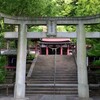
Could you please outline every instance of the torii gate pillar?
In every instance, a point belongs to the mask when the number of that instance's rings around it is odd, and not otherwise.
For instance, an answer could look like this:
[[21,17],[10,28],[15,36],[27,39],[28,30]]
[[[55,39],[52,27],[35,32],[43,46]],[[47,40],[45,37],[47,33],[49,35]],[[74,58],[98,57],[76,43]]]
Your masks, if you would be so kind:
[[16,76],[15,90],[14,93],[14,100],[26,100],[25,97],[25,78],[26,74],[25,76],[26,72],[26,61],[27,47],[27,37],[26,26],[23,21],[20,25],[20,27],[18,37],[18,44],[17,57],[17,61]]
[[78,92],[79,98],[82,98],[82,100],[89,100],[89,91],[88,80],[87,76],[88,78],[87,73],[86,58],[86,50],[85,35],[84,24],[80,21],[77,27],[77,64],[78,78]]

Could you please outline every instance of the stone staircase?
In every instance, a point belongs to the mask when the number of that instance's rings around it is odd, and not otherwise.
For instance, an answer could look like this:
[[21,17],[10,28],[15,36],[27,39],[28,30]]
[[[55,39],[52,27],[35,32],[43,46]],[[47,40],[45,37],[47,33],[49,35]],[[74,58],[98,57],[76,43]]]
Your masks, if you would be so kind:
[[31,77],[27,79],[26,94],[26,95],[41,94],[64,94],[68,96],[76,96],[78,95],[77,88],[77,75],[75,63],[73,57],[74,56],[61,55],[63,56],[59,55],[56,55],[56,62],[55,60],[55,56],[53,55],[47,55],[49,56],[43,55],[39,55],[35,66],[32,73]]

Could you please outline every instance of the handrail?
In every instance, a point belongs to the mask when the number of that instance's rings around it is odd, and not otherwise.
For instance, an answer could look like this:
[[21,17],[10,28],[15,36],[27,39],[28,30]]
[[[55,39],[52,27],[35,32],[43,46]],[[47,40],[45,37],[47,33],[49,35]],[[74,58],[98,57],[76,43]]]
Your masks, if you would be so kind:
[[39,53],[40,52],[36,53],[35,58],[32,62],[32,63],[27,75],[27,79],[29,77],[31,77],[33,70],[37,60]]
[[72,54],[74,59],[74,61],[77,69],[77,59],[76,59],[74,50],[72,50]]
[[55,92],[56,90],[55,91],[56,81],[56,60],[57,48],[54,48],[55,52],[54,59],[54,94],[55,96]]

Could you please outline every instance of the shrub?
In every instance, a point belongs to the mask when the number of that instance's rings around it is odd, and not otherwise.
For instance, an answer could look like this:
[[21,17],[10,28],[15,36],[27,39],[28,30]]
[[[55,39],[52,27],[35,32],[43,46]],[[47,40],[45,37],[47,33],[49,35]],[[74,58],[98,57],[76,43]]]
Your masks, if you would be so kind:
[[95,66],[100,66],[100,60],[97,60],[93,61],[92,65]]
[[27,58],[30,59],[34,59],[35,58],[35,54],[28,54]]
[[0,68],[0,83],[3,83],[5,80],[5,74],[6,76],[5,70]]
[[6,71],[4,67],[4,66],[6,63],[6,58],[4,56],[0,56],[0,83],[3,83],[5,81]]

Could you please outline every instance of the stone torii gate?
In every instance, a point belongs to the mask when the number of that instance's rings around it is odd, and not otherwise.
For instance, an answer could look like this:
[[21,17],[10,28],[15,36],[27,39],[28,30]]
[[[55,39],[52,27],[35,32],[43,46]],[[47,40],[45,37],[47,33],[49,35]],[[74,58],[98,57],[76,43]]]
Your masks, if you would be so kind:
[[[16,17],[8,16],[4,14],[0,13],[0,15],[3,19],[4,17],[4,23],[7,24],[14,24],[19,26],[18,28],[18,32],[5,32],[5,38],[18,38],[18,42],[17,59],[17,64],[16,75],[16,79],[14,91],[14,100],[25,100],[25,85],[26,67],[26,63],[27,45],[27,39],[30,38],[44,38],[48,37],[63,38],[77,38],[77,60],[78,82],[78,94],[79,98],[82,98],[82,100],[89,100],[89,92],[88,79],[87,74],[86,57],[86,47],[85,38],[100,38],[100,32],[86,33],[85,30],[84,26],[87,25],[95,24],[99,24],[100,22],[100,15],[93,16],[87,17],[76,17],[72,18],[58,17],[46,17],[38,18],[20,17]],[[77,31],[69,34],[68,32],[57,32],[56,27],[58,25],[74,25],[77,27]],[[27,32],[27,25],[31,25],[29,24],[36,25],[46,25],[47,27],[47,32]]]

